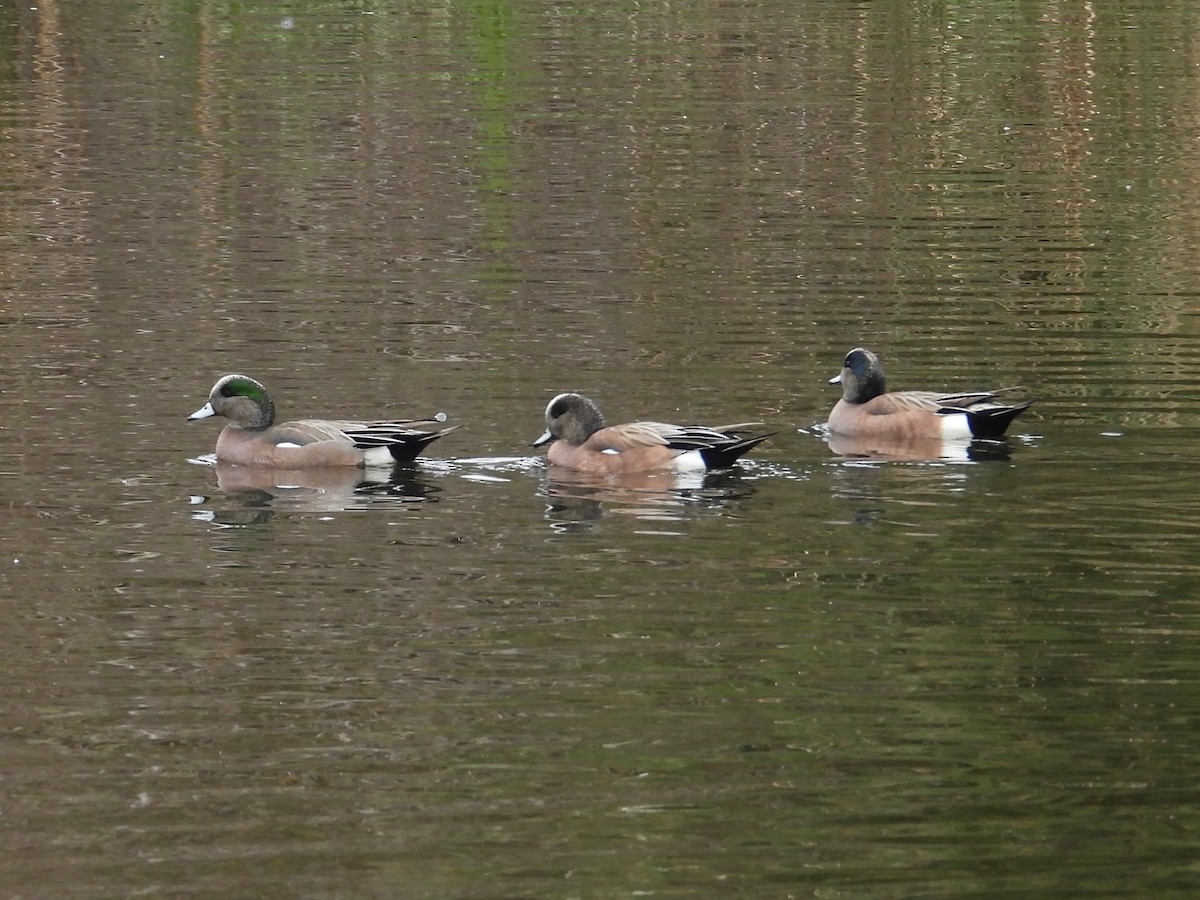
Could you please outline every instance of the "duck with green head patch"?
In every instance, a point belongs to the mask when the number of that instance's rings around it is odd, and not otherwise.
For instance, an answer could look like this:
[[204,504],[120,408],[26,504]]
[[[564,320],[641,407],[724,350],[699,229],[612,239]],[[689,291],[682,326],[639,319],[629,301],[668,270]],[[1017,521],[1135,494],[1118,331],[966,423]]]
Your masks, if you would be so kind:
[[217,439],[216,457],[240,465],[282,469],[296,469],[331,466],[385,466],[413,460],[432,442],[460,426],[442,427],[446,416],[441,413],[429,419],[397,420],[379,422],[300,420],[275,424],[275,406],[265,387],[254,378],[236,373],[223,376],[214,385],[204,406],[188,417],[189,422],[218,415],[229,420]]

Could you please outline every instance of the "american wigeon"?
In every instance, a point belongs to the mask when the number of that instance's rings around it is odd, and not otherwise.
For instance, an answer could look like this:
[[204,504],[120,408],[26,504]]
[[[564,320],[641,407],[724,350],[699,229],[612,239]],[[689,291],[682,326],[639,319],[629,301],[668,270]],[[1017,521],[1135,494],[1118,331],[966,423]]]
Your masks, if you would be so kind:
[[400,420],[384,422],[367,422],[304,420],[274,424],[275,407],[264,386],[255,379],[239,374],[228,374],[219,379],[212,389],[206,404],[188,417],[190,421],[221,415],[229,420],[216,441],[216,457],[240,465],[282,469],[299,469],[330,466],[384,466],[399,461],[411,461],[430,443],[460,426],[443,427],[444,413],[428,420]]
[[753,423],[714,428],[699,426],[681,426],[656,422],[638,422],[609,426],[594,402],[578,393],[563,393],[553,398],[546,408],[547,429],[532,445],[539,446],[551,442],[546,458],[550,464],[578,471],[599,474],[615,474],[661,470],[681,472],[730,467],[741,456],[768,438],[771,434],[743,437],[736,433],[757,426]]
[[910,391],[888,392],[882,367],[876,355],[868,350],[857,347],[846,356],[841,373],[830,380],[830,384],[842,384],[843,396],[831,411],[828,424],[831,432],[849,437],[890,439],[900,441],[931,439],[946,440],[1001,437],[1013,419],[1032,403],[1010,404],[998,402],[997,397],[1007,389],[959,393],[944,393],[932,391]]

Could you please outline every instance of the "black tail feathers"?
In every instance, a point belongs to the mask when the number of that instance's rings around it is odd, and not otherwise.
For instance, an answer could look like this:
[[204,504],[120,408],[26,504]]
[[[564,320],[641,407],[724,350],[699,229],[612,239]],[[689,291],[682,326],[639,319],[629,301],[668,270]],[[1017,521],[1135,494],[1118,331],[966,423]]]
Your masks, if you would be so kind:
[[994,439],[1002,437],[1013,420],[1032,405],[1032,401],[1020,405],[1010,406],[1003,405],[985,406],[975,409],[965,409],[972,434],[975,438]]
[[734,441],[716,446],[701,448],[699,451],[708,469],[714,469],[727,468],[733,465],[739,458],[776,433],[769,433],[758,436]]

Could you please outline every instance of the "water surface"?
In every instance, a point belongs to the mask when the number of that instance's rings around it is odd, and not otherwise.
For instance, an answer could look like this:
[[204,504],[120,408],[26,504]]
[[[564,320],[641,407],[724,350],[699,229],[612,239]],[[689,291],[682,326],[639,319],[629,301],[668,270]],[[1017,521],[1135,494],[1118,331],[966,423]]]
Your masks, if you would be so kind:
[[[1194,711],[1200,701],[1194,455],[1200,421],[1195,239],[1196,10],[1184,3],[1103,9],[1081,4],[743,4],[189,5],[52,1],[0,8],[0,337],[0,596],[3,709],[0,876],[13,895],[552,897],[1189,895],[1197,888]],[[217,426],[183,422],[222,372],[262,378],[284,416],[447,416],[464,424],[417,464],[362,485],[353,476],[247,480],[209,464]],[[837,397],[826,381],[856,344],[881,353],[893,386],[960,389],[1021,384],[1038,400],[1003,448],[973,458],[878,462],[834,454],[818,429]],[[593,395],[612,420],[763,421],[779,433],[731,473],[608,484],[551,476],[530,446],[549,398],[571,388]]]

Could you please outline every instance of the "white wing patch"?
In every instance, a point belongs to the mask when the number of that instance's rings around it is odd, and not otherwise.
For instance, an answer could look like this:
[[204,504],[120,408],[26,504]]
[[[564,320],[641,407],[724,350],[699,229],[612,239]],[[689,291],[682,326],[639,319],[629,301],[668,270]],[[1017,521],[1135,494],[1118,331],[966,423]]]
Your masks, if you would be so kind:
[[286,449],[298,449],[301,445],[297,444],[293,442],[283,441],[285,442],[280,442],[275,445],[277,448]]
[[601,451],[604,454],[619,455],[620,451],[610,448],[606,448]]

